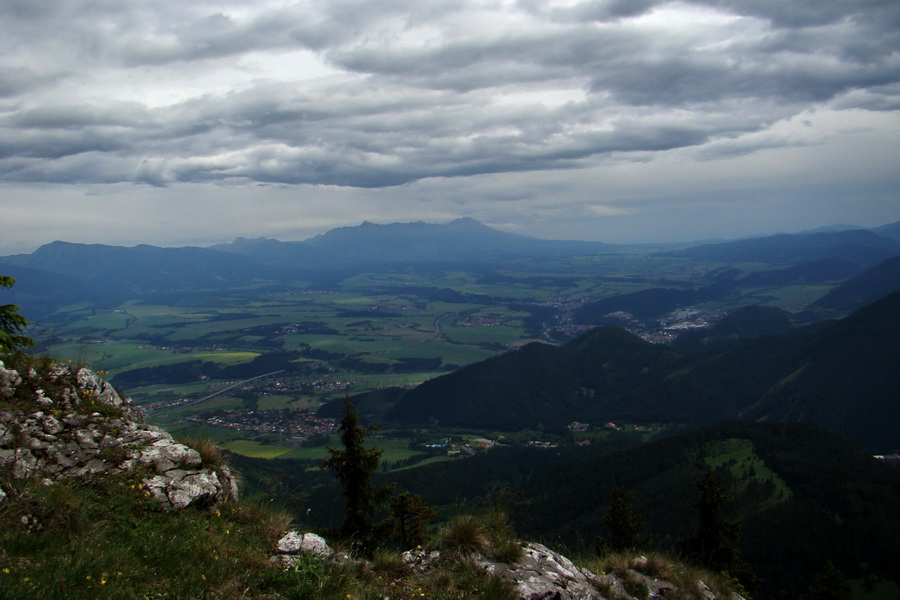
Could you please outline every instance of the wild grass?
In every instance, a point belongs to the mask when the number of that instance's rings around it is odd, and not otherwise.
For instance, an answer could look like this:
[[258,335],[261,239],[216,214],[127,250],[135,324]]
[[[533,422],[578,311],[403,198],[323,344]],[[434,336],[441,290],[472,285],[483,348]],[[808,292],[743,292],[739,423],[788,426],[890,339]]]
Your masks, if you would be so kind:
[[461,515],[454,518],[444,529],[439,536],[438,546],[444,551],[460,556],[464,556],[476,553],[483,553],[489,549],[489,540],[484,526],[477,518],[471,515]]
[[402,575],[408,572],[409,570],[405,562],[403,561],[402,554],[398,552],[381,549],[376,551],[372,559],[372,568],[376,571],[387,574],[394,575]]
[[439,532],[433,545],[442,551],[458,558],[465,558],[476,554],[480,554],[506,564],[514,564],[524,557],[524,548],[522,543],[518,540],[506,514],[500,510],[491,509],[479,515],[460,515],[456,517]]
[[499,541],[493,545],[492,552],[492,556],[497,560],[506,564],[514,564],[522,560],[525,553],[523,544],[515,539],[510,538]]
[[466,600],[472,598],[480,598],[484,600],[515,600],[519,597],[511,583],[489,575],[481,568],[466,560],[462,560],[438,569],[434,571],[420,582],[420,597],[427,598],[431,600]]
[[[378,552],[371,563],[336,565],[303,555],[287,570],[271,560],[276,540],[291,526],[290,513],[267,505],[237,502],[223,504],[216,512],[199,510],[163,511],[153,502],[137,478],[120,475],[59,482],[49,487],[31,480],[10,480],[2,485],[7,497],[0,505],[0,597],[27,600],[141,600],[222,599],[271,600],[278,599],[371,600],[389,597],[393,600],[467,600],[472,598],[511,600],[516,597],[512,585],[492,576],[463,556],[450,557],[433,570],[423,574],[410,573],[398,552]],[[458,543],[471,548],[486,543],[484,524],[457,525]]]
[[269,559],[276,538],[290,521],[282,512],[271,512],[263,506],[233,503],[213,513],[190,509],[174,512],[161,512],[131,478],[107,476],[101,480],[64,481],[48,487],[29,481],[15,481],[5,486],[8,496],[0,508],[0,597],[28,599],[185,598],[272,598],[275,590],[283,597],[313,597],[303,593],[314,583],[318,591],[335,586],[334,594],[316,594],[321,598],[343,598],[348,582],[333,586],[328,582],[335,577],[322,565],[284,572]]
[[226,465],[226,458],[220,446],[208,438],[197,438],[179,437],[176,441],[197,451],[200,455],[202,464],[205,468],[220,469]]
[[[574,558],[577,565],[599,575],[613,575],[620,581],[625,592],[639,600],[648,597],[650,590],[644,578],[664,580],[672,584],[672,588],[665,593],[668,600],[705,600],[708,596],[707,586],[717,598],[732,598],[734,593],[746,594],[738,582],[724,573],[715,573],[671,558],[664,553],[654,552],[643,555],[615,553],[600,557],[593,555]],[[616,597],[615,591],[611,584],[605,597]]]

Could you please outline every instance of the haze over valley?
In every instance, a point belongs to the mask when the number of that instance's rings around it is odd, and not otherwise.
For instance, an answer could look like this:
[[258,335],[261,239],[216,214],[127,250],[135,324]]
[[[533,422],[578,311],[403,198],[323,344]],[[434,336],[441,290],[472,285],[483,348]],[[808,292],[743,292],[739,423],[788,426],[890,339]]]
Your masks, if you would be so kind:
[[[602,531],[597,510],[575,497],[562,504],[571,516],[560,521],[541,503],[552,502],[536,483],[558,472],[577,478],[586,467],[611,474],[595,481],[593,494],[607,496],[611,482],[623,480],[646,494],[637,505],[649,515],[657,536],[684,535],[654,498],[660,485],[633,464],[636,459],[664,464],[657,451],[675,457],[667,476],[680,478],[672,498],[689,496],[690,473],[705,464],[733,487],[736,511],[759,532],[744,547],[774,598],[788,575],[762,551],[795,511],[829,511],[822,498],[855,496],[851,488],[802,491],[796,477],[837,461],[887,487],[876,495],[879,511],[891,510],[900,419],[896,357],[900,351],[900,230],[896,223],[869,229],[844,229],[692,245],[611,245],[594,242],[546,241],[494,230],[469,218],[443,224],[403,223],[342,228],[300,243],[248,238],[208,248],[124,247],[53,242],[29,254],[0,257],[0,271],[18,279],[2,300],[19,304],[39,345],[33,352],[97,369],[144,409],[147,419],[178,435],[214,439],[246,475],[249,494],[310,508],[316,527],[333,527],[338,517],[333,480],[309,472],[337,441],[340,403],[348,397],[366,422],[380,426],[371,443],[382,450],[382,476],[422,495],[447,515],[500,490],[525,496],[507,506],[523,530],[580,548],[590,544],[579,531]],[[879,583],[877,589],[896,589],[876,557],[894,551],[885,537],[899,525],[888,516],[855,524],[823,546],[849,576]],[[878,541],[858,557],[838,556],[847,537],[878,526]],[[794,451],[810,463],[803,467],[786,458]],[[810,532],[827,526],[816,520]]]
[[[85,457],[117,469],[129,460],[114,433],[95,441],[97,428],[191,439],[240,473],[247,507],[283,507],[283,517],[316,532],[336,533],[349,503],[333,470],[349,430],[365,441],[373,485],[394,486],[403,507],[433,516],[429,537],[461,515],[478,515],[581,559],[615,558],[616,512],[633,530],[628,565],[657,563],[657,551],[690,563],[704,545],[694,537],[698,490],[719,498],[730,559],[711,568],[746,600],[896,600],[900,595],[900,368],[900,3],[879,0],[778,2],[751,0],[394,0],[8,1],[0,9],[0,471],[28,475],[38,462],[69,472],[74,459],[47,439],[64,430]],[[141,572],[129,588],[154,597],[224,597],[277,579],[321,574],[320,565],[232,581],[213,551],[243,517],[209,512],[176,523],[153,509],[105,538],[108,508],[153,496],[140,484],[112,492],[90,477],[57,488],[28,477],[0,480],[0,593],[101,591],[112,598],[123,589],[110,573]],[[167,531],[196,531],[206,562],[202,580],[175,570],[157,596],[148,578],[167,565],[167,544],[153,563],[143,542]],[[65,556],[27,554],[61,535],[76,548],[113,548],[134,531],[149,534],[135,543],[133,569],[104,562],[97,574]],[[383,580],[385,594],[341,587],[334,597],[425,598],[417,584]],[[603,600],[646,600],[664,592],[631,582]],[[434,599],[466,600],[458,569]],[[59,517],[92,493],[93,516]],[[116,421],[132,409],[118,394],[138,405],[146,423]],[[161,458],[168,473],[185,462]],[[367,543],[344,535],[348,549]]]

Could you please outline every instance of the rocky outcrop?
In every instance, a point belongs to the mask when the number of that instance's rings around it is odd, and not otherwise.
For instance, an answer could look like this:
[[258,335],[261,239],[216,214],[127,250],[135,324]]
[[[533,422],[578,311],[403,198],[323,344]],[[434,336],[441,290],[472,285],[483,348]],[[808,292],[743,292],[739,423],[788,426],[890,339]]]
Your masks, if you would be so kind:
[[336,553],[327,543],[323,537],[313,533],[300,533],[296,531],[291,531],[282,537],[276,545],[276,549],[280,554],[289,555],[294,555],[302,553],[308,553],[318,558],[325,559],[330,559],[334,557]]
[[[511,582],[522,600],[609,600],[613,598],[627,600],[631,599],[615,575],[596,575],[590,571],[576,566],[572,561],[541,544],[530,543],[524,544],[521,558],[511,563],[503,563],[478,554],[471,557],[474,563],[492,575]],[[404,553],[403,561],[414,572],[425,573],[439,565],[442,558],[440,551],[417,550]]]
[[479,558],[476,563],[490,573],[514,584],[522,600],[599,600],[603,597],[600,592],[601,588],[608,588],[611,584],[609,575],[599,577],[588,571],[577,567],[572,561],[540,544],[532,543],[524,546],[522,558],[513,564],[506,564]]
[[318,560],[338,564],[347,562],[351,560],[348,555],[337,552],[330,547],[324,538],[314,533],[302,533],[295,531],[289,531],[276,544],[276,554],[272,557],[273,561],[281,565],[286,569],[290,569],[307,557],[311,557]]
[[[694,579],[677,583],[670,580],[652,577],[641,572],[648,564],[647,557],[636,557],[622,571],[599,575],[578,566],[564,556],[539,543],[524,543],[520,559],[510,563],[500,562],[478,553],[467,556],[471,562],[488,573],[512,584],[520,600],[649,600],[671,598],[703,600],[745,600],[742,596],[732,593],[717,595],[705,582]],[[325,561],[340,563],[352,560],[346,555],[337,553],[329,547],[325,539],[315,534],[291,531],[279,540],[274,560],[289,569],[306,556]],[[407,572],[413,577],[426,575],[450,561],[459,560],[459,556],[445,555],[435,549],[419,549],[403,553],[402,561]]]
[[7,368],[0,360],[0,400],[6,408],[0,409],[0,468],[14,478],[39,478],[49,484],[60,479],[120,473],[132,473],[140,478],[141,488],[167,509],[178,509],[193,505],[211,507],[237,496],[236,481],[226,466],[205,466],[198,451],[176,441],[162,429],[143,423],[141,411],[99,375],[83,367],[73,372],[66,364],[52,363],[39,370],[31,366],[25,373]]

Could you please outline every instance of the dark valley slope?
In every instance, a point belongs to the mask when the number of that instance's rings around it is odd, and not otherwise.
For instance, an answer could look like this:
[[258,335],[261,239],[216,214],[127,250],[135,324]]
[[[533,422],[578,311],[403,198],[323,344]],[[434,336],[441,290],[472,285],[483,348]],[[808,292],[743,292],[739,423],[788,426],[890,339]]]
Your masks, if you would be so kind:
[[767,378],[767,389],[743,414],[748,418],[778,421],[807,421],[817,423],[875,450],[882,448],[893,451],[900,449],[900,438],[897,434],[900,423],[900,361],[900,293],[896,292],[825,328],[815,328],[789,345],[759,361],[761,378]]
[[900,257],[894,257],[884,261],[840,285],[812,304],[811,310],[822,309],[844,312],[850,312],[861,308],[895,291],[900,290]]
[[569,545],[591,547],[594,535],[608,533],[603,521],[614,486],[629,488],[635,499],[635,511],[657,543],[670,551],[695,528],[696,516],[688,504],[698,497],[693,481],[703,470],[711,467],[733,499],[726,507],[726,517],[742,521],[741,553],[764,583],[759,598],[792,598],[797,591],[789,588],[797,573],[812,575],[829,559],[851,578],[862,578],[868,569],[883,577],[898,576],[893,559],[900,550],[900,477],[853,444],[815,426],[736,423],[702,429],[621,452],[578,460],[536,473],[520,487],[517,515],[523,529]]
[[670,345],[680,351],[690,353],[710,353],[723,350],[741,341],[765,335],[773,335],[785,333],[792,329],[792,315],[788,312],[774,307],[749,305],[740,308],[708,328],[689,330],[678,336]]
[[543,428],[561,430],[573,420],[583,419],[590,410],[616,402],[641,381],[684,363],[683,357],[665,346],[653,345],[619,328],[605,327],[591,331],[561,346],[533,343],[512,352],[465,367],[455,372],[429,381],[405,393],[386,417],[393,420],[459,426],[471,426],[509,430]]

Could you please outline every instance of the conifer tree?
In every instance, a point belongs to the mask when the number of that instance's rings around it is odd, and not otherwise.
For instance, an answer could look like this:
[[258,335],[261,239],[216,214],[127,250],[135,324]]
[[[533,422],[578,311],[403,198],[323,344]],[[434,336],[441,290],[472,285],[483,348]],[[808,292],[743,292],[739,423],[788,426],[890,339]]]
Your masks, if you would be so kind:
[[737,546],[741,532],[740,523],[727,520],[721,510],[730,497],[710,469],[695,480],[700,498],[690,504],[696,509],[699,521],[694,534],[681,542],[687,555],[706,567],[718,571],[729,571],[733,573],[741,564]]
[[[18,306],[13,304],[0,305],[0,354],[11,353],[21,348],[35,346],[34,340],[22,334],[29,321],[20,315]],[[7,276],[0,275],[0,288],[11,288],[16,280]]]
[[388,511],[388,516],[384,523],[385,528],[401,545],[405,549],[410,549],[423,544],[426,539],[428,524],[435,514],[435,508],[425,503],[419,494],[414,495],[407,491],[393,497]]
[[[615,487],[612,493],[610,505],[602,521],[609,530],[610,536],[608,542],[609,549],[617,552],[640,549],[648,543],[648,539],[641,534],[645,526],[643,522],[635,515],[633,507],[633,496],[628,490],[622,487]],[[603,544],[598,542],[598,551],[602,548]]]
[[326,448],[330,455],[320,467],[324,470],[335,470],[338,481],[344,486],[345,508],[341,533],[355,542],[364,552],[372,546],[373,527],[370,520],[383,504],[391,488],[375,485],[374,476],[378,469],[383,451],[375,448],[367,449],[364,445],[365,439],[374,428],[367,428],[360,425],[360,419],[352,403],[345,399],[342,408],[342,420],[339,428],[343,449]]
[[806,590],[801,596],[801,600],[852,600],[853,596],[852,590],[843,573],[829,560],[824,566],[822,571],[811,581]]

